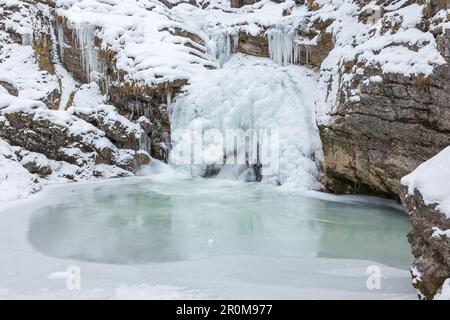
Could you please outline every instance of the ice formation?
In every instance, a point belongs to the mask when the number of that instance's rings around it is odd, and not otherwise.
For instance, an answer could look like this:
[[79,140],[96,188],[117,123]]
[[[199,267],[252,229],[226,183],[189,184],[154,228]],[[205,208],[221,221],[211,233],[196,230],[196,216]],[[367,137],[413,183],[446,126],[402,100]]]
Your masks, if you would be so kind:
[[286,65],[299,62],[299,49],[296,43],[295,36],[286,30],[282,28],[274,28],[267,31],[269,48],[270,58],[280,65]]
[[233,53],[235,53],[238,46],[239,39],[239,35],[237,34],[224,33],[218,35],[213,41],[213,46],[212,44],[213,49],[211,51],[211,46],[209,47],[210,53],[214,55],[221,65],[227,61]]
[[102,59],[100,58],[98,53],[98,49],[95,45],[95,39],[97,27],[94,25],[87,23],[81,23],[83,24],[76,25],[73,31],[75,35],[75,39],[77,39],[80,50],[81,56],[81,61],[85,74],[88,75],[88,81],[91,82],[97,80],[99,76],[105,74],[106,66]]
[[58,24],[56,24],[56,36],[59,53],[59,55],[61,59],[61,61],[64,61],[64,45],[65,47],[64,40],[64,33],[62,25]]
[[[267,59],[250,58],[237,53],[222,68],[193,77],[185,95],[179,97],[171,107],[171,121],[173,130],[189,130],[200,135],[211,129],[218,129],[223,135],[216,137],[209,137],[203,141],[203,163],[186,167],[194,175],[206,175],[219,171],[219,177],[249,181],[256,179],[254,169],[244,164],[228,165],[220,164],[225,153],[220,144],[226,129],[273,129],[279,131],[279,171],[274,175],[262,177],[263,181],[299,188],[318,188],[318,171],[316,162],[321,156],[321,145],[314,119],[315,87],[318,75],[298,65],[288,69],[282,67]],[[191,135],[174,137],[174,150],[181,146],[191,143]],[[180,163],[181,152],[174,152],[171,156],[172,163]]]

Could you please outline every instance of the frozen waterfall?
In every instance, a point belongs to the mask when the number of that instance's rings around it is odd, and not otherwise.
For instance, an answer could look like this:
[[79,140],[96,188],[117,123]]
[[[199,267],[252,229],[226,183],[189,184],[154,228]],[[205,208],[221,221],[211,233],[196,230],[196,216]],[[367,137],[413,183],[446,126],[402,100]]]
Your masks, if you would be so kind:
[[[315,103],[317,91],[317,73],[300,66],[282,67],[267,59],[250,57],[237,53],[220,69],[206,72],[194,77],[187,88],[185,94],[178,97],[171,107],[170,112],[173,137],[173,148],[170,158],[171,163],[195,176],[206,176],[218,174],[222,178],[250,181],[262,181],[301,188],[319,188],[317,162],[321,155],[321,143],[315,121]],[[246,162],[231,164],[226,160],[242,151],[233,142],[234,150],[224,149],[226,134],[230,130],[254,131],[266,130],[278,133],[278,156],[279,166],[277,172],[260,177],[258,162],[250,162],[261,156],[263,141],[260,135],[248,142],[257,146],[257,154],[242,153]],[[191,163],[186,163],[185,153],[191,151],[195,155],[190,158]],[[194,139],[201,140],[201,145],[193,143]]]
[[218,62],[222,65],[230,58],[233,53],[235,53],[238,46],[239,36],[238,32],[234,31],[235,32],[217,32],[210,35],[211,39],[207,46],[207,50],[210,55],[216,58]]
[[277,63],[281,65],[286,65],[299,62],[299,50],[296,44],[295,38],[294,34],[283,29],[278,28],[274,28],[267,31],[270,58]]

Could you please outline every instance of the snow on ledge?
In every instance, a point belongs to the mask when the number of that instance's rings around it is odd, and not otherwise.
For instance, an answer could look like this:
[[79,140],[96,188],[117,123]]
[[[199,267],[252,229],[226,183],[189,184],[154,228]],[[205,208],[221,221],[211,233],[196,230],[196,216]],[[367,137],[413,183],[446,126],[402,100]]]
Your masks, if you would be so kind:
[[438,204],[437,209],[444,213],[449,219],[450,217],[450,147],[448,147],[437,155],[421,165],[414,171],[410,174],[402,179],[401,182],[403,185],[408,187],[408,191],[411,196],[415,190],[420,192],[426,205],[431,205]]

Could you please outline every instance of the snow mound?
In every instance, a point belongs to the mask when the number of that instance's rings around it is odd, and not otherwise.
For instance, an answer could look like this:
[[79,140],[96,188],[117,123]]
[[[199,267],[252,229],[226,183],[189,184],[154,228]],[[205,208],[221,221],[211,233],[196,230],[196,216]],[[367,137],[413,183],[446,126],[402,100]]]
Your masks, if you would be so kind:
[[413,172],[401,180],[402,184],[408,187],[408,192],[412,195],[416,190],[420,192],[424,200],[426,205],[431,205],[438,204],[437,209],[445,214],[450,219],[450,171],[449,167],[450,159],[450,146],[431,159],[421,165]]
[[26,197],[33,193],[40,191],[42,187],[34,175],[30,173],[21,165],[17,161],[14,149],[8,143],[1,139],[0,140],[0,201],[14,200]]

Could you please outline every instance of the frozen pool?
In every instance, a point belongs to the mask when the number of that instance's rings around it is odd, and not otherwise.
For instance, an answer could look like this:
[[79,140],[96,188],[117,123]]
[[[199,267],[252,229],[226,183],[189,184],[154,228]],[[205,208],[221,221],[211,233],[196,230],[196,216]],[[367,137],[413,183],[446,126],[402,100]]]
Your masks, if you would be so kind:
[[373,261],[406,270],[411,261],[406,235],[410,228],[406,215],[392,208],[368,204],[332,202],[279,191],[270,186],[259,184],[247,184],[207,179],[187,180],[171,179],[167,181],[147,179],[132,180],[118,180],[111,184],[90,184],[74,186],[56,192],[53,197],[62,199],[55,204],[38,209],[32,214],[29,232],[29,239],[33,246],[46,255],[74,260],[118,264],[135,264],[192,261],[221,256],[234,256],[239,255],[281,258],[332,258]]

